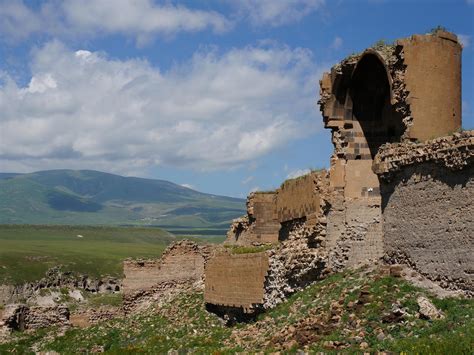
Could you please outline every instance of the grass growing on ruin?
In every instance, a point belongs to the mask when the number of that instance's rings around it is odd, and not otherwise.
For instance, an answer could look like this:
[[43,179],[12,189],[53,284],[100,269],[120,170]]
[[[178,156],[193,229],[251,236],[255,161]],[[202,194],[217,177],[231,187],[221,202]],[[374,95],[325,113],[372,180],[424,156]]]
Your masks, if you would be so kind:
[[106,306],[120,307],[123,303],[123,294],[121,293],[111,293],[109,294],[98,294],[92,295],[88,297],[88,304],[93,307]]
[[267,245],[253,246],[248,246],[228,245],[224,245],[225,248],[231,251],[232,254],[246,254],[263,252],[271,249],[275,246],[271,244],[265,244]]
[[169,233],[158,228],[63,226],[0,225],[0,284],[5,283],[17,284],[40,279],[49,268],[60,265],[65,269],[97,277],[103,275],[122,276],[122,260],[128,257],[158,257],[169,243],[175,240],[174,236]]
[[[192,350],[196,353],[268,352],[281,350],[285,353],[294,353],[298,349],[313,353],[355,353],[384,351],[393,353],[460,354],[472,353],[474,342],[474,300],[448,298],[443,300],[433,297],[403,280],[371,271],[359,270],[333,275],[295,294],[274,309],[260,315],[256,321],[228,327],[216,316],[205,311],[202,293],[182,294],[161,306],[147,310],[142,313],[105,322],[87,329],[73,329],[55,338],[41,338],[36,334],[19,336],[14,342],[0,346],[0,353],[16,350],[24,354],[34,343],[40,351],[52,350],[62,353],[87,353],[94,349],[113,354],[152,353],[166,353],[172,349],[182,353]],[[416,300],[419,295],[428,296],[437,307],[447,316],[439,320],[425,320],[417,317],[418,307]],[[394,305],[404,311],[402,318],[392,317]]]

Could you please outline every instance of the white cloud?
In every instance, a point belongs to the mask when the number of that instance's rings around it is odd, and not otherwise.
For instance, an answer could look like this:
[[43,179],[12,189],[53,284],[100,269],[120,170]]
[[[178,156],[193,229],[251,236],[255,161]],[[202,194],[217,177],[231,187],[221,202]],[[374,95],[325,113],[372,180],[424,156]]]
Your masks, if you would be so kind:
[[194,191],[195,187],[193,185],[189,184],[181,184],[181,186],[189,189],[193,189]]
[[336,50],[340,49],[342,47],[343,43],[342,37],[336,36],[331,44],[330,48]]
[[248,184],[254,180],[254,176],[250,176],[241,181],[242,184],[244,185]]
[[215,49],[203,50],[194,54],[192,58],[164,72],[142,59],[112,60],[101,54],[84,50],[71,51],[60,42],[54,41],[35,51],[31,66],[32,77],[28,85],[20,88],[7,74],[0,77],[0,171],[27,171],[51,168],[91,168],[127,174],[139,174],[153,166],[162,165],[175,166],[206,170],[232,168],[255,159],[290,141],[312,133],[320,126],[314,102],[316,98],[317,82],[321,72],[314,64],[309,50],[274,45],[263,45],[234,49],[222,54]]
[[300,19],[321,8],[324,4],[326,0],[229,0],[230,3],[237,7],[241,15],[248,18],[253,25],[267,25],[276,26],[283,25],[299,21]]
[[299,177],[305,175],[309,174],[312,171],[309,169],[298,169],[291,172],[287,175],[287,179],[291,179]]
[[459,34],[457,36],[459,40],[463,47],[464,48],[465,48],[469,47],[470,43],[470,37],[469,35]]
[[4,0],[0,2],[0,34],[12,40],[20,40],[26,38],[32,33],[42,30],[42,22],[39,16],[31,10],[20,1],[12,1]]
[[135,38],[139,44],[145,43],[157,35],[171,35],[181,32],[194,32],[209,29],[219,33],[227,30],[233,25],[224,16],[216,12],[188,8],[182,5],[175,5],[171,3],[157,4],[151,0],[67,0],[60,2],[52,0],[47,1],[35,12],[22,1],[0,0],[0,32],[4,38],[16,40],[25,38],[34,33],[44,33],[59,37],[76,36],[92,36],[104,34],[120,33]]

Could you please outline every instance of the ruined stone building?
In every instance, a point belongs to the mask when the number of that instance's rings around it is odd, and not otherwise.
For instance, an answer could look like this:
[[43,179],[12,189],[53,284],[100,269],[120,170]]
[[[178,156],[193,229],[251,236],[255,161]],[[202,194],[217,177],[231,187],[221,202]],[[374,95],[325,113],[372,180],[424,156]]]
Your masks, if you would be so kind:
[[417,35],[396,41],[394,45],[379,45],[348,57],[324,74],[320,82],[320,105],[325,127],[331,130],[334,148],[329,171],[316,171],[302,177],[287,181],[276,191],[250,194],[247,201],[247,215],[234,221],[228,234],[225,248],[207,261],[205,268],[205,300],[210,307],[251,312],[256,309],[271,307],[296,290],[328,273],[372,262],[403,263],[444,287],[461,290],[471,296],[474,292],[474,249],[473,164],[474,131],[461,131],[461,59],[462,47],[454,34],[442,30],[431,34]]

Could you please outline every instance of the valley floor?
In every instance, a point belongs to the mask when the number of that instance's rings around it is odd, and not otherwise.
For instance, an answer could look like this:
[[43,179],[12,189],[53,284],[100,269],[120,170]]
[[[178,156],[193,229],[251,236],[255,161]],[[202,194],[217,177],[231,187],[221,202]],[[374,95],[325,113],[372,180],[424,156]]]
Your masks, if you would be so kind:
[[[184,292],[163,303],[136,314],[117,318],[84,328],[56,329],[46,329],[31,333],[16,333],[9,343],[0,345],[0,353],[27,353],[35,351],[55,351],[61,353],[88,353],[92,352],[125,353],[166,353],[170,351],[205,353],[264,352],[280,351],[291,353],[301,350],[308,352],[340,353],[381,352],[441,354],[471,354],[474,348],[474,300],[458,298],[440,299],[400,278],[388,275],[381,269],[361,269],[331,276],[306,288],[275,308],[259,316],[252,322],[227,325],[221,319],[205,310],[202,291]],[[427,297],[441,312],[441,318],[427,315],[420,309],[419,297]]]

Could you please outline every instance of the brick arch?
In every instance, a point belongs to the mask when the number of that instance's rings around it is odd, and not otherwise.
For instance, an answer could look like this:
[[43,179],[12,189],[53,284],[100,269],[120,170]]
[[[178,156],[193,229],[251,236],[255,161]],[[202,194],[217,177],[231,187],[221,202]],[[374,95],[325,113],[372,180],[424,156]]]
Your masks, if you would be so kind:
[[359,59],[353,70],[348,88],[348,99],[351,100],[352,112],[352,119],[358,122],[365,139],[372,158],[373,158],[382,144],[389,142],[395,142],[400,141],[405,129],[401,115],[397,113],[393,105],[392,79],[383,58],[376,52],[372,50],[367,50]]

